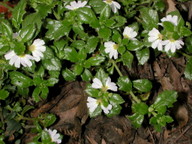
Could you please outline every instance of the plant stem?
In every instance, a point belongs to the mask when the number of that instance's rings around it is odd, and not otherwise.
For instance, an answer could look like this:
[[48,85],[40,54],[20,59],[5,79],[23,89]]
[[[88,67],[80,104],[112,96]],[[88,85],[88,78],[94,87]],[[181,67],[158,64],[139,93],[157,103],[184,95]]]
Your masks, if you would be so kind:
[[116,64],[116,63],[113,59],[112,61],[113,65],[120,76],[124,76],[123,75],[120,70]]
[[[135,102],[140,103],[141,102],[140,99],[137,98],[131,90],[128,94],[130,94],[132,98]],[[113,65],[117,71],[120,76],[124,76],[123,75],[120,70],[116,64],[116,63],[113,59],[112,61]]]
[[131,90],[129,93],[133,99],[136,103],[140,103],[141,102],[140,99],[137,98]]
[[179,51],[178,50],[179,53],[188,58],[192,57],[191,56],[183,52]]

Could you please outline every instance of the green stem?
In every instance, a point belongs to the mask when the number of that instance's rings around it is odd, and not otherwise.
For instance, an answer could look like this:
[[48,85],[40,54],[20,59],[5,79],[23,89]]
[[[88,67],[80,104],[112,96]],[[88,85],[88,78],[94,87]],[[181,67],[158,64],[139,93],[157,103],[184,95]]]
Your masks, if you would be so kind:
[[140,103],[141,102],[140,99],[137,98],[131,90],[129,93],[134,101],[137,103]]
[[178,51],[179,53],[188,58],[191,58],[191,56],[181,51]]
[[113,65],[120,76],[124,76],[123,75],[117,65],[115,61],[113,59],[112,61]]

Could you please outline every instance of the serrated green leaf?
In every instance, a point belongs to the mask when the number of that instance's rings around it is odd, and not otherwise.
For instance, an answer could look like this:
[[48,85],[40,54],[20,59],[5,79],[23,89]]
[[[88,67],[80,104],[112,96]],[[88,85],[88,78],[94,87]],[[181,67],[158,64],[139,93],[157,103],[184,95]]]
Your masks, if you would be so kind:
[[184,74],[187,79],[192,80],[192,57],[188,59],[187,62],[185,69]]
[[65,49],[64,47],[64,52],[65,54],[64,59],[68,60],[72,62],[78,62],[78,57],[77,56],[78,54],[76,50],[72,47],[66,47]]
[[54,57],[56,58],[42,60],[42,63],[45,69],[49,70],[53,70],[58,71],[61,69],[61,62],[58,58]]
[[91,72],[87,69],[84,69],[84,71],[81,75],[82,80],[85,81],[90,81],[92,78],[93,77]]
[[121,59],[122,57],[123,64],[129,68],[133,67],[132,66],[132,64],[134,56],[128,51],[127,51],[122,55]]
[[131,121],[131,122],[135,128],[137,128],[141,127],[142,124],[144,119],[144,115],[138,113],[134,113],[132,116],[128,116],[128,119],[132,120]]
[[99,40],[99,38],[95,37],[91,36],[93,37],[91,37],[87,40],[87,44],[86,44],[85,48],[87,52],[88,54],[89,52],[89,54],[94,52],[98,44]]
[[12,84],[19,87],[25,88],[29,87],[33,85],[33,83],[32,79],[25,75],[21,73],[16,71],[13,71],[9,73],[11,81]]
[[141,41],[135,40],[130,41],[127,45],[127,49],[131,51],[135,51],[139,50],[143,47],[143,43]]
[[157,107],[161,107],[164,106],[168,107],[168,108],[173,106],[173,103],[176,102],[178,96],[176,91],[169,90],[165,90],[167,91],[164,91],[157,96],[157,98],[152,106],[156,109],[158,110],[159,108]]
[[142,115],[144,115],[148,113],[148,105],[144,104],[146,103],[141,102],[140,103],[136,103],[132,104],[132,109],[134,113],[138,113]]
[[23,42],[27,42],[27,41],[31,40],[31,39],[34,35],[34,34],[36,31],[36,29],[34,25],[32,24],[28,25],[26,27],[22,28],[19,34]]
[[98,55],[94,56],[96,57],[92,57],[88,59],[84,62],[84,67],[86,68],[90,68],[92,66],[99,66],[105,59],[105,57]]
[[26,4],[26,0],[20,0],[19,2],[14,8],[12,12],[12,22],[14,26],[18,29],[20,28],[20,24],[21,24],[23,20],[23,15],[27,12],[25,10],[27,2]]
[[143,49],[136,51],[136,54],[139,64],[143,65],[144,64],[148,61],[150,54],[149,56],[150,52],[149,54],[149,50],[150,49],[147,48]]
[[119,90],[121,90],[127,92],[131,91],[132,89],[132,83],[128,77],[126,76],[122,76],[118,78],[118,80],[117,84],[119,88]]
[[159,20],[158,14],[156,10],[154,10],[151,8],[143,7],[145,8],[140,9],[140,13],[142,21],[142,24],[145,30],[150,30],[154,28],[158,28],[158,24]]
[[100,38],[102,38],[107,41],[107,39],[108,41],[111,35],[111,30],[109,28],[105,27],[101,28],[100,28],[98,33]]
[[133,87],[137,89],[138,91],[143,92],[149,92],[151,90],[152,86],[151,80],[150,82],[148,79],[139,79],[137,80],[132,81],[133,83]]
[[66,68],[66,69],[62,71],[62,75],[65,80],[67,81],[71,81],[75,80],[76,76],[72,71]]

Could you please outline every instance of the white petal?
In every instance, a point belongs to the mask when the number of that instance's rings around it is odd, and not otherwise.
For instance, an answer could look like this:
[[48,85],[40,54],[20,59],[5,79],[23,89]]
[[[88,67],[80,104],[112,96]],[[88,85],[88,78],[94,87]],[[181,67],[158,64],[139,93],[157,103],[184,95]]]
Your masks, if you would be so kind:
[[117,87],[115,83],[113,82],[111,82],[111,78],[109,77],[108,77],[106,82],[106,86],[107,86],[109,90],[116,91],[117,91]]
[[21,58],[17,58],[14,64],[16,68],[20,68],[21,60]]
[[102,88],[103,84],[102,83],[98,78],[94,78],[93,81],[92,86],[91,84],[92,88],[93,88],[97,89]]
[[9,52],[4,55],[6,56],[4,56],[6,60],[10,59],[14,56],[16,55],[14,51],[12,50],[13,51],[9,51]]
[[33,43],[33,45],[37,46],[41,46],[45,44],[44,40],[39,39],[35,39]]
[[110,104],[106,107],[105,108],[102,104],[101,107],[105,114],[108,114],[111,109],[112,109],[112,105]]
[[9,64],[12,65],[18,60],[16,59],[18,59],[20,58],[16,55],[15,55],[10,59]]
[[121,7],[121,5],[117,2],[114,1],[112,2],[117,9],[120,9]]

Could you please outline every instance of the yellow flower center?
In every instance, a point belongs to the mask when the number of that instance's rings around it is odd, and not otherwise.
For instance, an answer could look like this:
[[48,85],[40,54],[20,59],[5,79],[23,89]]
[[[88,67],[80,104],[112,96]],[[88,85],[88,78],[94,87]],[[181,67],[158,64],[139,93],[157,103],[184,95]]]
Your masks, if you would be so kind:
[[162,34],[158,34],[158,37],[161,41],[163,39],[163,35]]
[[114,44],[113,47],[116,51],[117,50],[119,46],[116,44]]
[[31,45],[30,47],[29,45],[29,50],[32,51],[33,51],[37,48],[36,47],[35,45]]
[[106,92],[107,91],[109,87],[108,86],[104,86],[101,88],[103,92]]
[[113,0],[106,0],[106,3],[111,4]]
[[124,38],[129,38],[127,39],[131,38],[127,35],[124,35]]
[[97,99],[97,102],[95,103],[99,104],[103,102],[102,101],[101,99]]
[[25,54],[21,54],[23,55],[20,55],[18,56],[22,58],[25,57]]
[[170,39],[170,42],[175,42],[175,40],[174,39]]

